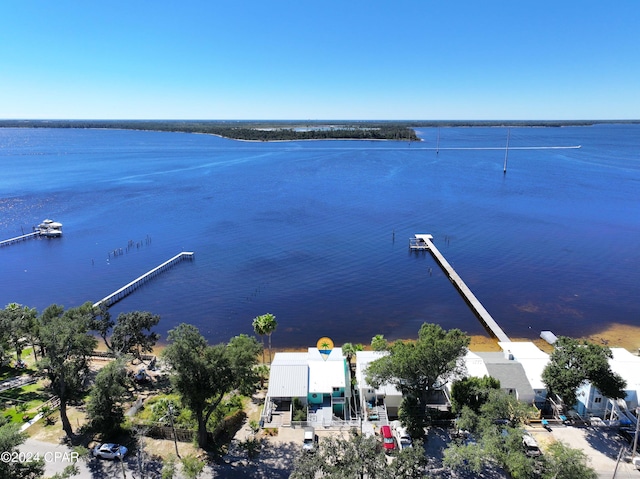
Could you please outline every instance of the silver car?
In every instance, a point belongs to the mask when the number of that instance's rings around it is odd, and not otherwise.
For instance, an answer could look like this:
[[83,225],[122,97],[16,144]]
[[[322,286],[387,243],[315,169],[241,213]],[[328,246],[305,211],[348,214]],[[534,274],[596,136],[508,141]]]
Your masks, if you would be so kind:
[[99,445],[95,446],[92,452],[94,457],[99,457],[103,459],[115,459],[117,458],[122,459],[127,453],[128,449],[124,446],[112,443],[104,443]]

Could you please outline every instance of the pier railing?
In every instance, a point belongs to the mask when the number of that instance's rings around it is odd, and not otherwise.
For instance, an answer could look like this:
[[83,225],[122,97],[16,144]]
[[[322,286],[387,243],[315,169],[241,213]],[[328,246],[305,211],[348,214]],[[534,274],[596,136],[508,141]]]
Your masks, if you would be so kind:
[[94,304],[94,308],[103,305],[109,307],[130,294],[147,281],[181,261],[186,259],[193,260],[194,252],[182,252],[173,257],[127,284]]

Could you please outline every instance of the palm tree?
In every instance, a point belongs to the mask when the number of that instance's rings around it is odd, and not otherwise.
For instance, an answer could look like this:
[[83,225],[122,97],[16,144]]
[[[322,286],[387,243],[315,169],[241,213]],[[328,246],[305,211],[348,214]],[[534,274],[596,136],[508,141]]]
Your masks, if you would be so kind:
[[349,343],[344,343],[342,347],[342,351],[346,358],[351,367],[351,361],[358,351],[363,351],[363,344],[355,344]]
[[371,346],[374,351],[383,351],[387,349],[388,347],[388,343],[387,341],[382,334],[378,334],[373,337],[371,342]]
[[271,363],[271,334],[276,330],[277,324],[274,314],[267,313],[256,317],[253,320],[253,325],[254,331],[257,335],[261,336],[263,347],[263,363],[265,363],[264,354],[264,335],[268,336],[268,341],[269,355],[270,359],[269,363]]
[[252,324],[254,329],[255,334],[259,335],[261,337],[262,345],[263,365],[265,362],[265,356],[264,335],[266,334],[263,328],[263,321],[261,320],[262,316],[258,316],[253,319],[253,320]]

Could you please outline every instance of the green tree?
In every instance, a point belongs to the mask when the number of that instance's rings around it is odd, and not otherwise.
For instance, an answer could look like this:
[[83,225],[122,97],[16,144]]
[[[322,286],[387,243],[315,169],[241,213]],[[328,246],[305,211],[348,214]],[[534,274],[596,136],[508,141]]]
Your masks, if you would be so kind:
[[111,340],[114,350],[122,354],[131,354],[135,358],[142,362],[142,354],[153,352],[153,348],[159,339],[159,334],[150,330],[160,322],[160,316],[143,311],[134,311],[127,313],[122,313],[118,315],[112,334]]
[[464,406],[469,406],[473,411],[478,412],[480,407],[487,401],[490,390],[495,389],[500,389],[500,381],[489,376],[485,376],[481,378],[475,377],[468,377],[453,382],[451,389],[451,397],[452,411],[456,413],[460,413]]
[[93,307],[91,303],[85,303],[85,305],[65,311],[62,306],[52,305],[45,309],[39,319],[41,342],[44,355],[38,366],[46,375],[50,381],[50,387],[60,400],[59,410],[63,429],[70,438],[73,434],[73,430],[67,415],[67,405],[69,401],[80,398],[84,390],[84,384],[89,372],[90,357],[97,343],[96,339],[89,333],[93,312]]
[[559,337],[556,343],[549,362],[543,371],[542,378],[551,393],[560,396],[566,405],[570,407],[576,403],[577,399],[576,394],[578,387],[586,381],[591,382],[606,397],[613,399],[624,398],[626,383],[622,377],[612,371],[608,361],[613,356],[610,349],[596,344],[567,337]]
[[181,459],[183,475],[188,479],[197,479],[201,474],[205,466],[205,462],[194,455],[190,454]]
[[226,393],[232,390],[237,381],[233,376],[233,370],[226,349],[225,345],[209,346],[204,338],[195,326],[184,323],[169,331],[168,338],[169,344],[163,352],[164,358],[172,369],[171,379],[175,388],[180,394],[184,403],[193,413],[197,421],[199,446],[203,448],[207,446],[207,432],[206,425],[209,418],[221,401]]
[[576,478],[585,479],[596,479],[598,475],[595,470],[588,465],[588,457],[582,450],[571,448],[562,442],[557,442],[550,444],[544,457],[545,470],[543,476],[546,479],[572,479]]
[[176,472],[176,457],[172,455],[166,460],[164,462],[161,472],[161,479],[174,479]]
[[413,448],[405,448],[397,454],[395,460],[389,464],[379,442],[375,437],[360,435],[353,431],[348,439],[340,437],[328,437],[321,442],[315,453],[301,451],[294,460],[294,469],[291,475],[291,479],[315,479],[319,473],[325,479],[347,479],[358,478],[362,479],[393,478],[416,478],[423,477],[426,459],[421,441],[416,441]]
[[356,356],[357,352],[362,351],[364,349],[362,344],[355,344],[348,342],[344,343],[341,349],[346,358],[349,365],[351,365],[352,358]]
[[[545,456],[535,457],[527,457],[523,444],[523,433],[522,424],[532,407],[518,401],[512,396],[503,391],[491,389],[486,402],[480,407],[478,415],[466,404],[463,408],[460,419],[465,425],[459,424],[462,428],[472,431],[476,442],[464,444],[451,443],[444,452],[443,464],[447,467],[489,477],[493,474],[489,470],[496,467],[502,468],[514,479],[527,479],[533,477],[541,477],[545,479],[576,478],[590,479],[596,477],[586,463],[586,458],[581,451],[571,449],[563,445],[550,447]],[[505,423],[495,419],[506,419]]]
[[396,341],[389,349],[389,354],[382,357],[370,363],[367,372],[367,382],[375,387],[385,383],[395,385],[405,396],[411,398],[415,401],[407,411],[415,416],[413,422],[416,426],[412,430],[416,432],[422,429],[417,424],[422,423],[426,425],[429,394],[441,387],[452,377],[461,374],[464,367],[462,359],[466,353],[470,338],[457,328],[445,332],[439,325],[425,323],[420,327],[417,341]]
[[151,330],[160,322],[160,316],[144,311],[136,311],[119,314],[115,322],[111,318],[110,314],[105,307],[94,308],[94,312],[92,329],[99,333],[108,349],[118,356],[130,354],[141,362],[143,354],[152,352],[159,338],[158,334]]
[[374,351],[383,351],[387,350],[389,345],[387,341],[382,334],[377,334],[372,338],[371,342],[371,346]]
[[31,338],[31,332],[34,330],[37,316],[37,310],[15,303],[10,303],[2,310],[0,310],[0,326],[10,345],[13,348],[16,355],[16,361],[20,361],[24,343],[24,338]]
[[258,356],[262,350],[262,348],[255,338],[242,334],[232,338],[227,345],[227,351],[233,375],[236,382],[235,386],[242,395],[250,396],[255,392],[257,385],[260,380],[259,371],[257,368],[258,362]]
[[538,414],[537,410],[534,406],[526,404],[518,400],[515,396],[508,394],[504,391],[495,389],[490,389],[486,400],[480,408],[480,413],[481,419],[487,423],[480,426],[487,427],[496,420],[506,420],[509,426],[515,428],[520,426],[525,423],[529,418]]
[[254,330],[257,335],[261,336],[262,340],[263,348],[263,363],[265,362],[264,357],[264,341],[263,336],[268,336],[269,359],[269,363],[271,363],[271,335],[275,330],[277,326],[277,322],[274,315],[269,313],[264,314],[254,318],[252,323]]
[[119,431],[124,420],[124,411],[122,403],[128,393],[128,389],[130,385],[130,380],[127,374],[126,366],[123,359],[118,359],[103,367],[97,374],[93,387],[90,392],[87,404],[87,412],[93,429],[108,435],[115,434]]
[[380,450],[380,442],[374,437],[355,434],[353,431],[349,439],[344,439],[340,437],[328,437],[323,440],[314,454],[310,454],[305,451],[300,452],[294,463],[294,470],[290,479],[316,478],[314,468],[316,472],[321,472],[323,478],[333,479],[342,478],[363,478],[374,479],[387,477],[386,472],[387,466],[385,456]]
[[[5,479],[35,479],[41,477],[44,472],[44,464],[42,460],[36,461],[8,461],[2,460],[0,463],[0,478]],[[9,454],[9,458],[13,457],[13,454],[18,452],[18,446],[24,443],[28,436],[25,432],[20,432],[18,424],[12,423],[5,417],[0,416],[0,451],[4,454]]]
[[392,461],[388,466],[388,477],[397,478],[402,478],[417,479],[425,477],[424,471],[427,464],[427,460],[425,455],[425,451],[421,440],[415,440],[412,447],[402,449],[396,457],[395,461]]

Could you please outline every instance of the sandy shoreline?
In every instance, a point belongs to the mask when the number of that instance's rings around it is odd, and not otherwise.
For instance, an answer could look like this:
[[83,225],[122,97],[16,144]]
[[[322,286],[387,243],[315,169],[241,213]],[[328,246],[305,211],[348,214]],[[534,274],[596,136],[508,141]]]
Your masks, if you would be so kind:
[[[640,350],[640,326],[635,326],[615,323],[599,332],[588,336],[579,337],[576,339],[583,339],[594,343],[611,347],[619,347],[627,349],[634,354],[638,354]],[[501,350],[496,339],[485,335],[472,335],[469,349],[474,352],[500,352]],[[277,345],[277,329],[273,336],[276,343],[272,348],[272,354],[279,352],[302,352],[307,350],[307,347],[281,347]],[[530,341],[534,343],[542,350],[549,353],[553,350],[553,347],[540,338],[533,339],[527,338],[510,338],[514,341]],[[159,356],[161,352],[166,346],[166,344],[158,344],[154,349],[153,354]],[[97,349],[101,350],[106,349],[103,342],[101,340]],[[308,347],[313,347],[316,345],[310,343]],[[365,344],[365,349],[369,349],[367,344]]]

